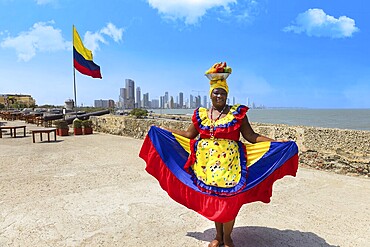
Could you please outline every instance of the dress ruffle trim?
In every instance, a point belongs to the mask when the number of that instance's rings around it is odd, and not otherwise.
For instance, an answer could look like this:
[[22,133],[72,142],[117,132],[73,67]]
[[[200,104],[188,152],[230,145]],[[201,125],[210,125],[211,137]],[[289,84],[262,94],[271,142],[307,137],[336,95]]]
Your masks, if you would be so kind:
[[[228,114],[224,117],[216,121],[216,125],[214,127],[216,132],[223,133],[233,131],[239,128],[242,122],[242,120],[245,116],[249,108],[244,105],[237,104],[232,106]],[[210,131],[211,121],[208,116],[207,108],[200,107],[194,111],[193,117],[192,119],[200,134],[205,134],[204,135],[208,136]]]

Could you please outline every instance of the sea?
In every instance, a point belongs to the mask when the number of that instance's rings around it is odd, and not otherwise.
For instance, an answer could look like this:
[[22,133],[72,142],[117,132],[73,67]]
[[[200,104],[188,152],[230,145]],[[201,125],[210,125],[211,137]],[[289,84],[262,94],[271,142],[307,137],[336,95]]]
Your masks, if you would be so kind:
[[[277,124],[284,124],[294,126],[300,125],[316,127],[333,128],[359,130],[370,131],[370,109],[318,109],[296,108],[267,108],[265,109],[249,109],[247,115],[250,122]],[[150,111],[160,114],[189,115],[193,114],[194,109],[154,109]]]

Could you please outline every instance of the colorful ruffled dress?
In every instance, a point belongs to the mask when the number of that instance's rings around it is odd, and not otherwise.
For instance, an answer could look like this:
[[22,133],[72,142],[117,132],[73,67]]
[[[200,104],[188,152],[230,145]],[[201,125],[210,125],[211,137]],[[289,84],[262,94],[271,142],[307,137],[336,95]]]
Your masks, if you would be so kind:
[[226,116],[214,122],[208,116],[207,109],[199,108],[195,110],[192,119],[193,124],[200,134],[198,139],[191,140],[156,127],[151,127],[140,151],[140,157],[146,161],[147,165],[146,170],[158,180],[161,186],[169,195],[174,200],[213,221],[220,222],[227,222],[235,218],[243,204],[255,201],[269,202],[272,195],[272,186],[275,181],[287,175],[295,176],[298,166],[298,149],[295,142],[264,142],[253,144],[245,144],[240,141],[240,127],[248,109],[245,105],[233,105]]

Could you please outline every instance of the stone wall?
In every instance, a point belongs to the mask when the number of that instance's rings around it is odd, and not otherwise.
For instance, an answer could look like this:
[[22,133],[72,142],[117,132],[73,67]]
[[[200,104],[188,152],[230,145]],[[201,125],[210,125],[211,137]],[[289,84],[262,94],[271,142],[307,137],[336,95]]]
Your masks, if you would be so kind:
[[[328,170],[336,173],[350,175],[370,176],[370,131],[347,130],[301,126],[291,126],[279,124],[274,124],[252,123],[252,128],[256,132],[274,139],[287,139],[294,140],[297,144],[299,148],[300,165],[322,170]],[[143,139],[152,125],[167,127],[173,129],[181,129],[185,130],[189,127],[190,120],[190,116],[164,116],[152,115],[145,119],[137,119],[132,117],[126,116],[105,115],[90,117],[93,121],[95,131],[118,135],[129,136],[140,139]]]

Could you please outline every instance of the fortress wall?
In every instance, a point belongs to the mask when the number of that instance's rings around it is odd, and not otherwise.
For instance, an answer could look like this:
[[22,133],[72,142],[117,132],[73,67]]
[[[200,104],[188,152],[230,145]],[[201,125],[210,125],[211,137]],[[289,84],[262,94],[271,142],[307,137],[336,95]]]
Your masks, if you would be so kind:
[[[350,175],[370,176],[370,131],[349,130],[300,126],[291,126],[279,124],[274,124],[252,123],[252,127],[256,132],[274,139],[285,139],[294,140],[297,144],[299,148],[300,165],[322,170],[328,170],[336,173]],[[139,139],[143,139],[152,125],[167,127],[173,129],[181,129],[186,130],[190,123],[190,116],[171,115],[161,116],[154,114],[144,119],[138,119],[133,117],[109,115],[91,117],[94,123],[94,129],[97,131],[117,135],[130,136]]]

